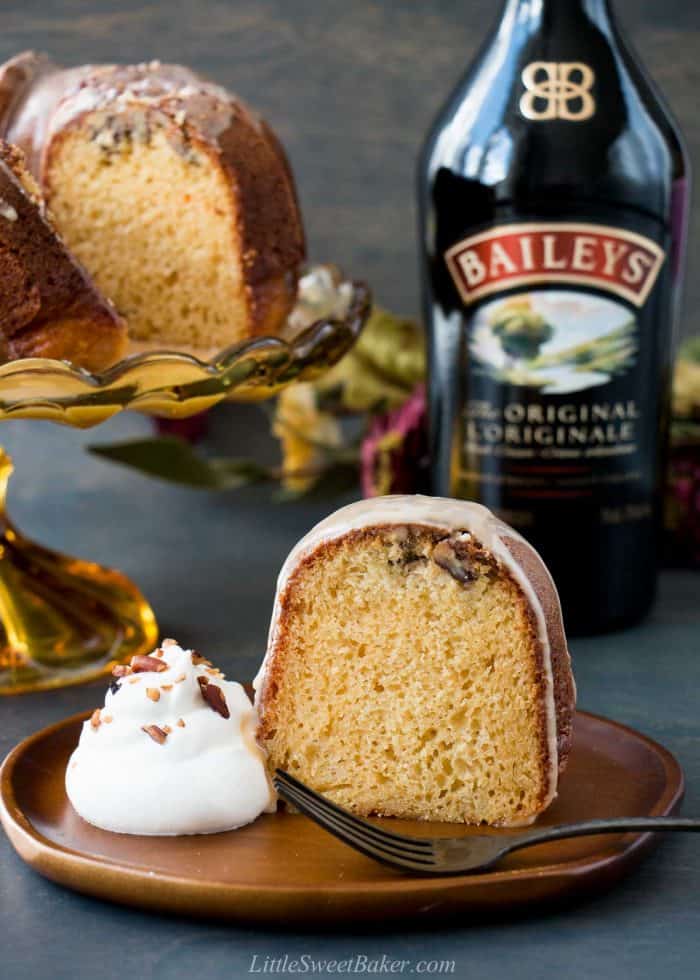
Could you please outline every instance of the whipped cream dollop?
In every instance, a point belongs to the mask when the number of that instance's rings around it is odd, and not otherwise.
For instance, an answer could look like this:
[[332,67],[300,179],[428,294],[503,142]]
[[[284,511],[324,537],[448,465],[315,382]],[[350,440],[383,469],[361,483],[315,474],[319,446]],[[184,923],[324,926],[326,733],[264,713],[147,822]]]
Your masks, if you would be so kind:
[[77,813],[90,824],[112,832],[145,835],[177,835],[211,833],[234,829],[255,820],[262,812],[275,810],[275,797],[266,772],[264,754],[255,741],[256,714],[241,684],[225,680],[223,674],[197,653],[182,649],[175,641],[167,640],[151,655],[132,658],[131,665],[114,667],[115,678],[106,695],[104,708],[96,710],[83,726],[79,742],[69,761],[66,772],[66,792]]

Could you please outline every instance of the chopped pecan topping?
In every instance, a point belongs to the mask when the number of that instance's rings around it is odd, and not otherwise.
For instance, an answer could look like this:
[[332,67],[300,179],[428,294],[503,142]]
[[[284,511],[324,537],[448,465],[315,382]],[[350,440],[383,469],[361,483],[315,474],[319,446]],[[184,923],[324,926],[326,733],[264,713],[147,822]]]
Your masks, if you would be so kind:
[[212,667],[211,662],[206,658],[201,655],[196,651],[192,651],[191,655],[192,665],[200,665],[204,664],[205,666]]
[[150,688],[150,687],[146,689],[146,693],[148,698],[155,702],[159,701],[160,697],[160,692],[158,688]]
[[186,678],[186,674],[182,673],[176,678],[175,679],[174,683],[179,683],[183,682]]
[[170,734],[172,732],[172,728],[168,725],[163,725],[163,730],[166,734]]
[[129,684],[133,684],[138,683],[140,679],[138,676],[133,676],[135,677],[130,677],[128,682]]
[[93,712],[90,719],[90,723],[93,729],[97,729],[101,722],[101,709],[97,708]]
[[127,665],[118,664],[113,667],[111,672],[114,677],[122,677],[127,675],[131,673],[131,667]]
[[133,673],[150,672],[161,672],[168,669],[167,664],[157,658],[158,657],[138,655],[132,658],[131,665]]
[[185,727],[185,723],[184,719],[181,718],[180,717],[176,723],[178,727]]
[[101,721],[106,724],[110,724],[113,720],[113,716],[109,714],[102,713],[101,716]]
[[142,731],[149,735],[153,740],[159,744],[164,744],[167,738],[168,733],[163,729],[153,723],[152,725],[142,726]]
[[218,685],[206,681],[206,679],[201,677],[197,679],[200,683],[200,688],[204,699],[212,709],[226,719],[230,718],[230,713],[223,693],[221,689]]
[[160,689],[163,691],[168,691],[172,689],[173,685],[174,684],[163,684]]
[[432,557],[436,564],[447,572],[460,583],[466,584],[476,579],[477,575],[466,554],[460,555],[455,546],[455,542],[446,538],[439,542],[433,549]]

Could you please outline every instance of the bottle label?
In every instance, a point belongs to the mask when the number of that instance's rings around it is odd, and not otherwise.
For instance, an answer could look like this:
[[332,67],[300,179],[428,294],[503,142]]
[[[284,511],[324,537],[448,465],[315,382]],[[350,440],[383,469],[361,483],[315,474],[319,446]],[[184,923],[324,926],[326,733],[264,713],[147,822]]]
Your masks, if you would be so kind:
[[446,252],[447,264],[465,307],[464,388],[454,456],[453,484],[455,495],[473,497],[494,506],[509,522],[526,529],[559,502],[591,503],[602,523],[622,523],[650,518],[653,446],[649,435],[657,429],[651,392],[656,378],[648,300],[665,262],[665,251],[653,240],[625,229],[596,224],[543,222],[503,225],[465,238]]
[[448,250],[445,257],[453,279],[466,306],[477,299],[507,288],[538,283],[582,283],[615,293],[638,307],[642,306],[654,284],[664,260],[664,252],[656,243],[642,235],[611,227],[581,223],[522,223],[497,227],[462,240]]

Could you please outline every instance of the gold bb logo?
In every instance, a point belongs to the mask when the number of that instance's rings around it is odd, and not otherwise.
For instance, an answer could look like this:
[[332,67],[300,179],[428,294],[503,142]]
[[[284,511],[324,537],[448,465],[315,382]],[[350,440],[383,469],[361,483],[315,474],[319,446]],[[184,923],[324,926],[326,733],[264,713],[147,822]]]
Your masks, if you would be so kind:
[[587,65],[580,62],[552,62],[537,61],[529,63],[523,70],[521,77],[526,90],[520,100],[520,112],[528,119],[538,121],[558,119],[570,121],[583,121],[590,118],[595,112],[595,101],[590,91],[595,80],[595,72]]

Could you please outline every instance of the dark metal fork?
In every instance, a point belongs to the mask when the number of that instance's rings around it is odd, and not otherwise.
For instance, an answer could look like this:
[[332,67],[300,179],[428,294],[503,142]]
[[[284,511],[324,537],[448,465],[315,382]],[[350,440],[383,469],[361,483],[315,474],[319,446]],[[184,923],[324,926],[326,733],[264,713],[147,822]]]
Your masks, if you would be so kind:
[[323,828],[356,850],[381,863],[414,875],[452,875],[476,873],[490,869],[505,856],[517,850],[566,838],[611,833],[662,831],[700,831],[700,820],[671,817],[627,817],[595,820],[531,830],[511,835],[474,835],[458,838],[420,838],[397,834],[357,817],[307,786],[283,770],[277,769],[273,778],[274,785],[280,796]]

